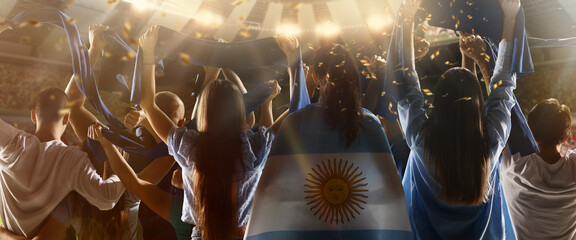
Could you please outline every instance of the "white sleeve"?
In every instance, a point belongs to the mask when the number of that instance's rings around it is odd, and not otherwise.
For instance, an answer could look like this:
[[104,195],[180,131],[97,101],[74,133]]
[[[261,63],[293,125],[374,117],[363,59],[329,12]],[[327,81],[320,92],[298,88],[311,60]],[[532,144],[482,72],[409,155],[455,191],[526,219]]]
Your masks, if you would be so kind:
[[79,156],[78,160],[74,169],[71,180],[72,182],[72,188],[86,199],[90,203],[101,210],[108,210],[113,208],[123,193],[125,189],[120,180],[116,175],[113,175],[104,181],[90,162],[87,155],[84,152],[83,156]]
[[[16,128],[0,119],[0,153],[3,153],[6,149],[7,147],[14,139],[19,133],[23,133],[23,131]],[[24,149],[24,145],[15,144],[19,146],[13,146],[20,149]],[[10,149],[11,152],[19,152],[18,149]]]

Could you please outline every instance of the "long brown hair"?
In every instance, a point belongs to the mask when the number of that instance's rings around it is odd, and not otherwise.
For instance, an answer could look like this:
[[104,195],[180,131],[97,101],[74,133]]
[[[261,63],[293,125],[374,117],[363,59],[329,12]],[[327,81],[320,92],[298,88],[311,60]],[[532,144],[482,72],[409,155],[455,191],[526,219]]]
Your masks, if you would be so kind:
[[325,77],[327,82],[321,93],[323,107],[322,118],[332,127],[340,130],[345,134],[346,140],[346,148],[348,148],[357,137],[361,124],[361,106],[359,96],[359,76],[357,67],[354,60],[343,46],[335,44],[322,47],[316,53],[314,67],[314,71],[317,77],[321,78]]
[[[76,192],[72,192],[71,195],[73,204],[72,217],[80,221],[80,227],[79,232],[75,232],[79,240],[98,240],[103,239],[120,240],[124,238],[130,231],[129,227],[128,210],[125,203],[125,194],[120,198],[112,210],[102,211],[88,202],[86,199]],[[102,163],[96,161],[87,146],[86,141],[82,142],[82,149],[86,151],[96,169],[103,169]],[[103,179],[109,177],[102,174],[108,171],[98,172],[103,175]],[[71,239],[76,239],[75,237]]]
[[452,68],[445,72],[437,83],[434,93],[433,107],[431,116],[425,123],[423,128],[424,138],[424,156],[427,157],[435,171],[435,178],[441,186],[439,198],[451,204],[461,204],[474,206],[486,202],[490,189],[489,177],[490,165],[490,150],[487,135],[483,97],[476,76],[466,69],[462,68]]
[[200,227],[203,240],[216,240],[235,239],[238,225],[238,215],[237,180],[243,178],[245,173],[242,163],[241,144],[240,135],[245,128],[245,117],[243,101],[240,92],[236,86],[229,81],[217,79],[209,83],[204,90],[200,98],[198,112],[198,125],[199,135],[196,151],[195,171],[193,177],[194,202],[197,227]]

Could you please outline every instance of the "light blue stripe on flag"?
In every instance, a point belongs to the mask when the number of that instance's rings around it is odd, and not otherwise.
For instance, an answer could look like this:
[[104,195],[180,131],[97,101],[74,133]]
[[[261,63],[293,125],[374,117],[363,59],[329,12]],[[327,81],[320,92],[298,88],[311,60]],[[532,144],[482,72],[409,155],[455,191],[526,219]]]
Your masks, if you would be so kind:
[[384,230],[354,230],[350,231],[284,231],[270,232],[248,237],[245,239],[250,240],[263,240],[267,239],[282,240],[292,240],[296,239],[301,240],[324,240],[328,239],[332,240],[373,239],[410,239],[412,233],[408,231]]

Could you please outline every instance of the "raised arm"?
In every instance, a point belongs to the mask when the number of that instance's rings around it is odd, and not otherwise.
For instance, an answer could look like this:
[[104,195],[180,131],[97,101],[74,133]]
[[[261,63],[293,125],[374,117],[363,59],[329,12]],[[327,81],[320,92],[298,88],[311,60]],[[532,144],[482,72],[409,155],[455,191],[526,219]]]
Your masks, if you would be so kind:
[[[118,176],[126,188],[127,189],[137,196],[156,213],[165,220],[169,220],[172,200],[172,196],[159,188],[150,182],[140,179],[124,159],[118,150],[102,136],[102,132],[101,131],[104,126],[98,123],[90,126],[88,133],[89,137],[100,142],[104,149],[109,161],[111,167]],[[149,168],[152,164],[148,166]]]
[[[487,93],[490,94],[489,83],[489,79],[491,79],[491,75],[489,63],[489,57],[487,60],[488,55],[486,53],[486,46],[484,42],[480,36],[476,35],[467,34],[463,34],[460,38],[460,50],[464,58],[469,60],[466,61],[471,61],[472,69],[466,68],[472,71],[476,76],[476,69],[474,63],[479,66],[482,74],[484,83],[486,87]],[[463,64],[464,67],[464,61]]]
[[274,121],[272,107],[272,100],[281,92],[281,88],[279,85],[277,80],[271,80],[267,83],[272,87],[272,91],[270,95],[264,102],[261,106],[260,122],[260,126],[264,126],[268,128],[269,128],[273,125]]
[[[80,141],[84,141],[86,138],[87,130],[89,125],[97,121],[97,118],[84,107],[84,105],[86,98],[79,89],[77,83],[80,79],[73,75],[68,84],[65,91],[68,96],[70,104],[70,122],[76,134]],[[102,52],[106,45],[106,41],[102,37],[102,33],[108,29],[108,26],[95,24],[90,26],[89,34],[90,46],[89,51],[91,67],[94,68],[95,64],[102,56]]]
[[276,35],[275,38],[280,48],[284,53],[287,57],[288,71],[290,79],[289,83],[290,93],[290,99],[292,99],[294,84],[294,73],[293,71],[297,68],[297,64],[300,64],[298,60],[299,41],[295,36],[289,35]]
[[[403,4],[400,10],[400,15],[403,22],[402,36],[404,49],[402,57],[405,69],[399,70],[404,72],[404,84],[407,91],[406,99],[398,99],[398,113],[400,122],[405,134],[408,145],[412,147],[421,129],[424,122],[427,118],[426,113],[423,107],[424,103],[424,97],[421,91],[418,77],[415,70],[413,38],[414,24],[414,17],[421,3],[421,0],[404,0]],[[395,66],[399,63],[388,62],[388,66]]]
[[493,152],[492,155],[500,153],[506,142],[509,136],[511,121],[511,110],[515,103],[513,90],[516,86],[516,82],[515,78],[511,73],[511,67],[514,43],[513,40],[516,17],[520,7],[520,0],[501,0],[501,5],[504,13],[502,39],[499,45],[498,53],[498,57],[492,78],[491,77],[490,87],[492,91],[486,102],[488,131],[493,143],[497,143],[499,146],[490,146]]
[[142,75],[142,87],[141,106],[149,121],[152,127],[161,140],[166,143],[168,135],[171,129],[176,126],[170,119],[155,103],[155,94],[156,90],[155,85],[155,50],[158,37],[158,31],[159,27],[157,25],[150,27],[144,35],[140,37],[140,42],[144,55],[144,65]]

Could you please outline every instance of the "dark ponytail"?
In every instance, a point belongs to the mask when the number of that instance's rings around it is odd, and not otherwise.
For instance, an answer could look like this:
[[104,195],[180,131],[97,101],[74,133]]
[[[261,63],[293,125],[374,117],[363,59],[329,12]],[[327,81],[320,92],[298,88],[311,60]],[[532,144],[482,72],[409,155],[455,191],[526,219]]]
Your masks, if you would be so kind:
[[358,70],[355,62],[343,45],[332,45],[320,48],[316,54],[314,69],[317,77],[326,79],[325,87],[321,93],[323,108],[322,117],[330,126],[343,132],[346,138],[346,148],[348,148],[356,138],[360,129],[361,119],[361,112],[362,110],[359,98],[359,81]]

